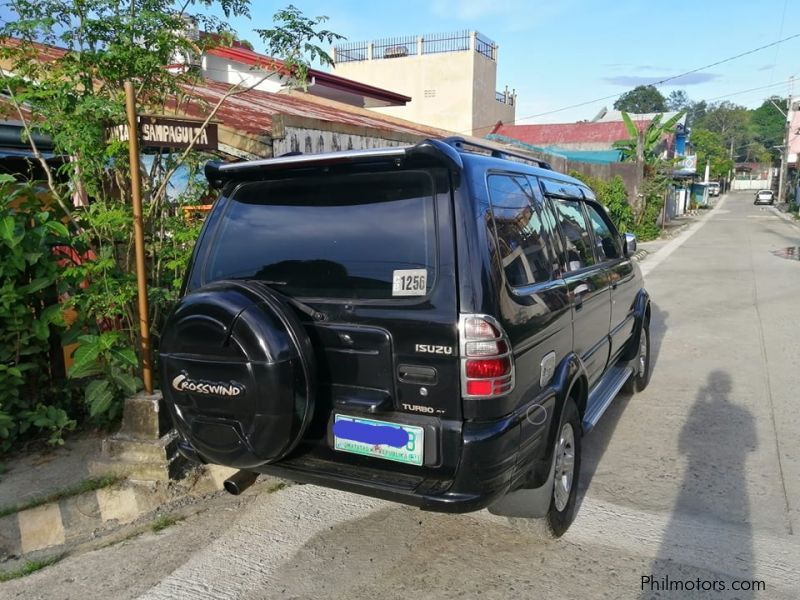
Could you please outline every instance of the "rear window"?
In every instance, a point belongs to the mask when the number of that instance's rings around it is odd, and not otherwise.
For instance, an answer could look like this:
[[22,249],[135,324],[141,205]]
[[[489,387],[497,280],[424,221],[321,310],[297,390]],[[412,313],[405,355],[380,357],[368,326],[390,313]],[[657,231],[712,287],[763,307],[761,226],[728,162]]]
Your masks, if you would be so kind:
[[230,198],[207,255],[203,278],[206,282],[223,279],[255,279],[265,281],[289,296],[356,299],[386,299],[427,295],[435,282],[437,257],[433,178],[425,170],[388,173],[348,175],[248,183],[238,188]]

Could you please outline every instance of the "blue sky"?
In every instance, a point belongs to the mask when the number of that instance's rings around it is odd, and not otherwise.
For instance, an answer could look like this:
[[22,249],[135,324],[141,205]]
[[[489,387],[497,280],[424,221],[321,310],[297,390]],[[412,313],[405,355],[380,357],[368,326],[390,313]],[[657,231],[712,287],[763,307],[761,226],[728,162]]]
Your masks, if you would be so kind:
[[[507,85],[518,90],[517,123],[567,122],[591,118],[605,105],[612,106],[614,98],[555,113],[551,112],[573,104],[622,93],[640,83],[648,83],[701,67],[746,51],[800,33],[800,0],[673,0],[664,3],[651,0],[552,0],[545,2],[534,0],[338,0],[334,2],[318,0],[252,0],[252,19],[237,19],[231,23],[242,38],[252,41],[258,51],[264,48],[252,29],[271,27],[273,13],[292,2],[308,16],[327,15],[330,19],[326,26],[353,41],[471,29],[476,29],[499,44],[498,90]],[[660,88],[666,96],[672,89],[684,89],[692,100],[728,100],[754,108],[769,94],[787,95],[789,75],[797,76],[794,93],[800,96],[800,36],[784,43],[670,83]],[[0,0],[0,19],[9,16]],[[742,93],[745,89],[770,87]]]
[[[558,109],[573,104],[624,92],[639,83],[647,83],[689,71],[800,32],[800,3],[796,0],[762,0],[753,3],[740,0],[704,0],[660,2],[641,0],[615,0],[603,2],[587,0],[432,0],[374,1],[339,0],[335,2],[290,0],[308,16],[327,15],[330,19],[326,26],[355,42],[383,37],[476,29],[499,44],[498,90],[507,85],[518,90],[517,122],[568,122],[593,117],[606,103],[610,108],[613,99],[531,119],[525,117]],[[665,95],[674,89],[684,89],[691,99],[726,99],[749,107],[758,106],[766,96],[788,94],[788,76],[796,75],[795,95],[800,95],[800,37],[782,44],[667,84],[660,88]],[[257,50],[264,49],[252,29],[270,27],[272,14],[290,2],[253,1],[252,19],[232,22],[240,36],[253,42]],[[737,92],[775,84],[770,88],[744,93]]]

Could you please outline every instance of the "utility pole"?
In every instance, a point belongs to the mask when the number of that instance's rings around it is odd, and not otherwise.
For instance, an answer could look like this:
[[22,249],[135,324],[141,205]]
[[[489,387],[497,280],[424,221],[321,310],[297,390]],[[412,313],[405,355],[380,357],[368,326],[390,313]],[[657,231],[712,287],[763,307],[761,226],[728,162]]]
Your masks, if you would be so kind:
[[784,116],[786,119],[784,131],[784,137],[781,155],[781,162],[779,176],[778,203],[782,203],[784,200],[787,174],[789,145],[791,134],[791,121],[792,111],[791,111],[793,99],[793,76],[789,80],[790,89],[789,90],[787,110]]

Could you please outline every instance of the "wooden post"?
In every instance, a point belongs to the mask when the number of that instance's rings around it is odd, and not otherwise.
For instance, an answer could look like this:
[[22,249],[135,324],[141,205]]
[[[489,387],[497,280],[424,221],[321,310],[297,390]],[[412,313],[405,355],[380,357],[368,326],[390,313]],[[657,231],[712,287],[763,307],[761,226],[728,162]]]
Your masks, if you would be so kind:
[[137,281],[140,336],[140,346],[142,366],[142,377],[145,391],[148,395],[153,393],[153,380],[151,362],[151,352],[149,332],[149,306],[147,292],[145,256],[142,210],[140,160],[138,142],[138,127],[135,100],[135,92],[132,82],[126,81],[124,85],[129,133],[129,155],[131,175],[131,184],[134,230],[135,257]]

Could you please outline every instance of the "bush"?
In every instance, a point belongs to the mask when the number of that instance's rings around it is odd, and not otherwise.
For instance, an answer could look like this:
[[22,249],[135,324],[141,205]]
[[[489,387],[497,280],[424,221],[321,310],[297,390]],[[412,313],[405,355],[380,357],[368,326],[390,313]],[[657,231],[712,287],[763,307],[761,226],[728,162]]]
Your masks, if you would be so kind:
[[9,175],[0,175],[0,453],[7,451],[18,438],[30,432],[46,432],[52,445],[63,443],[62,432],[76,426],[64,407],[69,405],[68,395],[56,388],[49,355],[51,335],[63,327],[62,307],[58,304],[55,290],[58,268],[51,247],[63,243],[68,234],[67,228],[46,208],[40,191],[28,184],[18,184]]
[[618,230],[623,233],[631,231],[634,219],[633,211],[628,201],[627,192],[623,179],[619,176],[615,176],[609,180],[605,180],[585,175],[573,170],[570,175],[586,183],[594,192],[599,202],[607,208],[612,221]]

